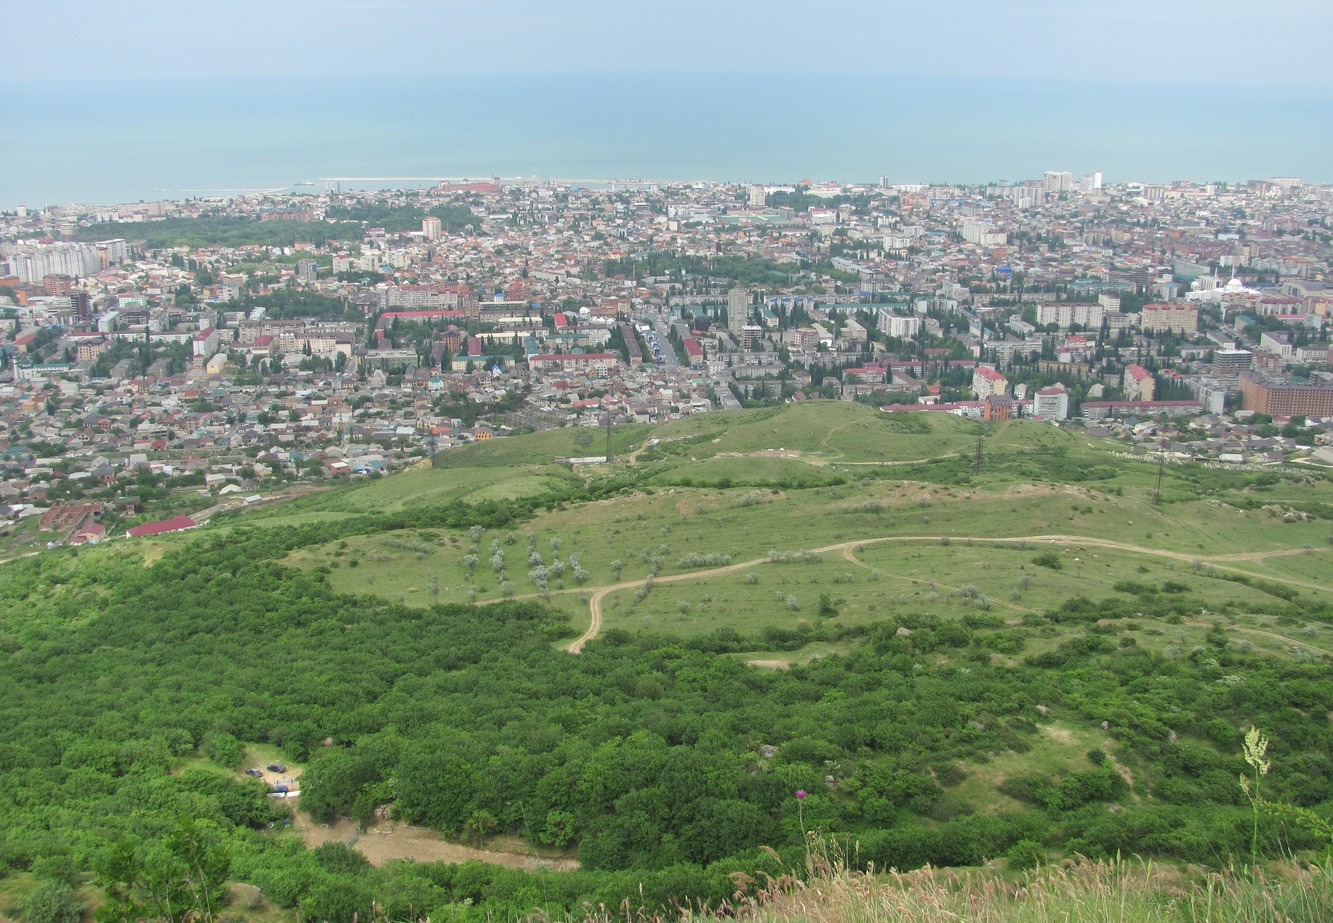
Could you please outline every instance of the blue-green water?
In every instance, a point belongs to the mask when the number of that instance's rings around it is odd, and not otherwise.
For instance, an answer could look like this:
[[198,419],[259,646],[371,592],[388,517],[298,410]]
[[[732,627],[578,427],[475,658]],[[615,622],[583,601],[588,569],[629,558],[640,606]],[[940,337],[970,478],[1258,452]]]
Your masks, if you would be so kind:
[[532,75],[294,81],[0,84],[0,207],[85,202],[116,202],[287,186],[324,177],[489,176],[816,181],[967,182],[1038,177],[1049,169],[1103,172],[1107,181],[1232,180],[1292,174],[1312,182],[1333,182],[1333,91],[901,77],[629,74],[625,75]]

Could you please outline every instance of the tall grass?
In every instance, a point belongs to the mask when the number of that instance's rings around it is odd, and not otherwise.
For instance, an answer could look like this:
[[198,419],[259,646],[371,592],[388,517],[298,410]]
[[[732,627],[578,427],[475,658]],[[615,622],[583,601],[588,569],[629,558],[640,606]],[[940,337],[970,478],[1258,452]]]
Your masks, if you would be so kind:
[[928,868],[906,873],[858,872],[841,863],[814,858],[809,876],[786,875],[770,879],[757,892],[716,916],[762,923],[1043,923],[1289,923],[1328,923],[1333,920],[1333,865],[1316,866],[1284,861],[1265,872],[1244,868],[1189,879],[1183,873],[1144,862],[1073,860],[1031,871],[1014,881],[992,872],[955,873]]
[[909,872],[858,871],[812,835],[805,873],[793,871],[756,881],[743,873],[735,873],[736,899],[718,908],[683,908],[668,914],[635,911],[627,901],[617,913],[601,906],[586,919],[592,923],[664,923],[668,921],[762,923],[1330,923],[1333,919],[1333,862],[1314,864],[1288,859],[1258,869],[1248,866],[1220,872],[1188,872],[1139,860],[1092,861],[1081,857],[1029,871],[1016,878],[992,869],[943,870],[929,867]]

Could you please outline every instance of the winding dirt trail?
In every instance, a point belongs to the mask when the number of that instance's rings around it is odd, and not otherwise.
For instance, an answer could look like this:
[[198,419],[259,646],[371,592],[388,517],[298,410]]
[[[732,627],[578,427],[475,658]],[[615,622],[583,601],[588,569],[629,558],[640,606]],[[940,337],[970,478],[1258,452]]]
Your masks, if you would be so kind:
[[[1040,535],[997,537],[980,537],[929,535],[880,536],[842,542],[809,550],[814,554],[840,552],[851,561],[861,564],[850,554],[861,546],[892,542],[939,542],[947,537],[951,541],[992,544],[1009,544],[1023,542],[1035,544],[1076,544],[1083,547],[1105,548],[1190,562],[1198,561],[1223,570],[1248,576],[1261,576],[1233,567],[1224,566],[1220,562],[1258,562],[1266,558],[1318,552],[1304,549],[1283,549],[1270,551],[1229,553],[1221,555],[1207,556],[1154,548],[1106,539],[1064,534],[1044,534]],[[603,626],[602,603],[607,594],[640,586],[644,580],[630,580],[603,587],[593,592],[589,599],[590,623],[588,629],[564,648],[570,653],[578,654],[587,643],[597,637]],[[654,585],[714,577],[739,572],[771,562],[769,557],[763,557],[719,567],[654,578]],[[1333,586],[1284,577],[1262,576],[1267,581],[1323,591],[1333,590]]]

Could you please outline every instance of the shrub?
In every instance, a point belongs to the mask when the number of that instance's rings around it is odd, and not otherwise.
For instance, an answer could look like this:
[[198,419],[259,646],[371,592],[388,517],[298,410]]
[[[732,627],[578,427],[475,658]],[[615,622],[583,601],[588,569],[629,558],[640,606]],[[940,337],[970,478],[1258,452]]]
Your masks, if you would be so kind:
[[26,923],[78,923],[81,919],[84,907],[71,886],[66,881],[48,880],[39,884],[20,898],[16,903]]
[[1063,565],[1059,555],[1053,552],[1046,552],[1035,557],[1032,562],[1036,565],[1054,570],[1061,570]]
[[1006,864],[1013,870],[1024,870],[1035,868],[1043,861],[1045,853],[1041,843],[1031,839],[1021,839],[1012,845],[1005,853]]

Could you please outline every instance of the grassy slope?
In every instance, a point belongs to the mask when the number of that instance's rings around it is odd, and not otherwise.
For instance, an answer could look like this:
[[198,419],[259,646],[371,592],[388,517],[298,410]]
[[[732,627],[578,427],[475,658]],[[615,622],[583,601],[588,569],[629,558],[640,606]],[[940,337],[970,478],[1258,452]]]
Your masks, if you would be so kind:
[[[1264,616],[1266,594],[1215,578],[1239,573],[1281,582],[1315,597],[1327,592],[1328,527],[1319,521],[1283,522],[1286,504],[1329,505],[1333,492],[1323,477],[1253,488],[1245,475],[1190,466],[1166,469],[1162,506],[1153,505],[1158,470],[1152,459],[1117,458],[1125,447],[1032,423],[1010,422],[985,430],[982,471],[973,469],[978,424],[943,415],[885,415],[855,404],[827,403],[687,418],[657,427],[620,427],[612,436],[620,458],[634,457],[642,491],[543,512],[518,529],[483,535],[476,550],[481,565],[470,575],[464,565],[469,537],[436,530],[359,536],[296,552],[290,563],[327,569],[334,589],[375,594],[412,605],[500,598],[500,576],[489,567],[491,540],[502,543],[507,576],[521,597],[539,592],[528,575],[534,547],[546,565],[577,552],[590,579],[579,587],[570,576],[552,581],[550,602],[570,615],[576,630],[587,626],[587,594],[617,582],[641,582],[656,568],[659,588],[639,602],[633,586],[609,594],[602,609],[607,626],[699,635],[725,626],[747,633],[817,619],[821,594],[829,594],[841,626],[919,612],[946,614],[971,611],[977,600],[960,594],[975,588],[994,612],[1014,620],[1081,592],[1099,599],[1118,582],[1180,579],[1202,608],[1248,616],[1254,641],[1276,645],[1293,638],[1318,650],[1333,648],[1329,640]],[[627,469],[597,466],[576,471],[547,462],[560,454],[584,451],[588,433],[567,429],[479,444],[441,455],[444,465],[309,496],[233,520],[246,525],[286,525],[459,502],[532,496]],[[855,542],[866,545],[821,553],[814,564],[770,563],[769,553],[825,548]],[[683,563],[692,552],[733,563],[759,562],[745,571],[719,574]],[[968,538],[1030,538],[1031,553],[964,544]],[[1041,544],[1050,544],[1068,565],[1056,572],[1032,564]],[[1126,543],[1132,549],[1080,548],[1079,539]],[[1163,646],[1191,641],[1187,627],[1162,636]],[[1040,536],[1070,536],[1052,544]]]
[[[470,575],[462,563],[470,548],[467,535],[435,531],[371,534],[302,550],[291,557],[292,564],[325,568],[335,589],[376,594],[412,605],[500,598],[500,576],[489,567],[491,541],[499,541],[516,595],[537,595],[528,557],[534,549],[545,566],[577,553],[591,577],[580,587],[569,576],[551,582],[550,604],[569,614],[576,630],[588,626],[588,595],[616,583],[601,607],[606,627],[696,635],[727,627],[747,634],[819,621],[824,594],[837,612],[829,621],[844,627],[921,613],[948,616],[983,610],[1015,622],[1080,593],[1096,599],[1116,595],[1116,583],[1179,584],[1199,610],[1198,625],[1142,623],[1143,639],[1157,649],[1194,645],[1213,616],[1266,650],[1303,644],[1318,652],[1333,649],[1327,630],[1271,616],[1273,596],[1220,578],[1243,574],[1276,581],[1316,598],[1327,592],[1328,526],[1318,521],[1284,522],[1280,510],[1293,503],[1329,505],[1333,490],[1321,477],[1253,488],[1251,476],[1187,466],[1166,469],[1162,505],[1154,505],[1157,467],[1151,458],[1118,458],[1126,447],[1037,424],[1013,422],[986,430],[982,471],[973,470],[978,425],[949,416],[887,415],[853,404],[821,404],[696,417],[616,435],[619,446],[635,444],[642,491],[541,513],[520,528],[484,534],[476,547],[480,565]],[[603,475],[608,469],[515,464],[530,441],[539,461],[572,438],[570,430],[474,446],[447,459],[452,467],[406,473],[355,489],[321,494],[275,510],[258,523],[523,493]],[[823,549],[810,563],[769,560],[771,553]],[[714,557],[732,568],[686,566],[690,553]],[[1028,538],[1026,549],[969,541],[986,538]],[[1058,571],[1033,564],[1042,551],[1055,551],[1063,566]],[[635,591],[656,567],[656,588],[640,601]],[[818,651],[768,653],[775,659],[802,661]],[[1032,633],[1028,653],[1057,643]],[[804,490],[781,487],[803,477]]]

